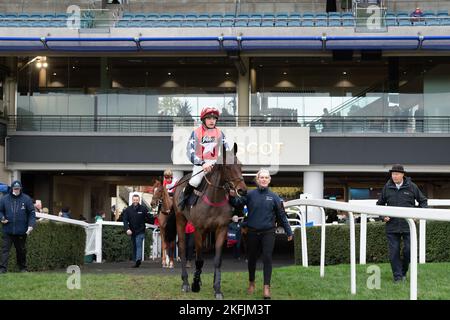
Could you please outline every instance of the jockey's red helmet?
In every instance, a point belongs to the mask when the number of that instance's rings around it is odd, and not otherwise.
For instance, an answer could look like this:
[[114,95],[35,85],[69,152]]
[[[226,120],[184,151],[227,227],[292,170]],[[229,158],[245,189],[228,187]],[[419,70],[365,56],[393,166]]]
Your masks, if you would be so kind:
[[201,112],[200,119],[202,120],[208,115],[214,115],[218,119],[220,114],[219,110],[213,107],[204,107]]

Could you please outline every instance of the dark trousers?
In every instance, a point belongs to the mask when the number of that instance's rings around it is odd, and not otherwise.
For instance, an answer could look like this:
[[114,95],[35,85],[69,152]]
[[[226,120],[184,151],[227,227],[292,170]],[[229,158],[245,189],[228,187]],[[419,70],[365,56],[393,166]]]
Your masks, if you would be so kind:
[[11,235],[3,233],[2,259],[1,260],[0,270],[7,271],[9,256],[9,254],[12,244],[14,244],[16,251],[17,264],[20,270],[26,270],[26,242],[27,236],[26,234],[22,235]]
[[[409,267],[410,261],[410,232],[404,232],[402,233],[387,233],[387,237],[389,248],[389,256],[392,270],[394,278],[394,280],[399,280],[406,275]],[[401,241],[403,238],[403,260],[401,254]]]
[[240,258],[240,248],[241,240],[239,239],[237,243],[233,246],[233,257],[236,259]]
[[275,234],[274,229],[270,231],[263,232],[259,232],[249,231],[248,233],[247,246],[249,281],[255,281],[256,262],[261,252],[262,253],[263,259],[263,265],[264,285],[270,285],[272,272],[272,256],[274,247],[275,239]]
[[186,259],[190,261],[193,260],[194,254],[195,240],[194,233],[186,233],[185,236],[186,254]]

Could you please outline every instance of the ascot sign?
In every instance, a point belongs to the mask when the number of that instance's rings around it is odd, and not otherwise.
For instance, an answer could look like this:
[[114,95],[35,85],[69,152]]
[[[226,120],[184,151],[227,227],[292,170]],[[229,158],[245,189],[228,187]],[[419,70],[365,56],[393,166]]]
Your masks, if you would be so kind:
[[[245,165],[269,166],[274,170],[281,165],[309,165],[309,128],[288,127],[284,128],[248,127],[226,127],[221,129],[224,133],[227,141],[231,148],[234,142],[238,145],[238,151],[237,155],[240,161]],[[191,164],[188,158],[187,151],[187,146],[190,135],[195,128],[189,127],[175,127],[172,138],[173,144],[173,152],[172,156],[173,164],[178,165],[182,165]]]

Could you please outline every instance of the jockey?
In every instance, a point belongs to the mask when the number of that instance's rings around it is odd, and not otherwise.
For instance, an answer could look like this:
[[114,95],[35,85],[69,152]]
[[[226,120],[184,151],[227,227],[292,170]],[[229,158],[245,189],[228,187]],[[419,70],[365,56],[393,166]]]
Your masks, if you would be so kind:
[[164,172],[164,176],[163,185],[167,190],[170,196],[172,197],[174,192],[173,187],[176,185],[177,181],[178,180],[173,178],[173,173],[170,169],[166,169]]
[[213,166],[217,161],[219,151],[223,144],[228,151],[229,149],[224,134],[220,129],[216,127],[216,123],[219,117],[219,111],[213,107],[206,107],[202,109],[200,117],[202,124],[191,133],[189,141],[187,145],[187,155],[194,167],[193,168],[192,177],[184,190],[184,198],[179,204],[182,211],[185,207],[186,203],[194,189],[199,186],[205,174],[211,171]]

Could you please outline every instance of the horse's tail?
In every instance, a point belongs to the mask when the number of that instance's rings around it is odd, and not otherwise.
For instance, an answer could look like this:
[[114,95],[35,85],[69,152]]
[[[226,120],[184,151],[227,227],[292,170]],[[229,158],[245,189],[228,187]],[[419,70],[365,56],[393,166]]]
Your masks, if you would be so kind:
[[171,209],[170,213],[167,218],[166,226],[165,231],[165,239],[163,239],[167,242],[170,242],[175,241],[177,233],[176,221],[176,217],[175,210]]

